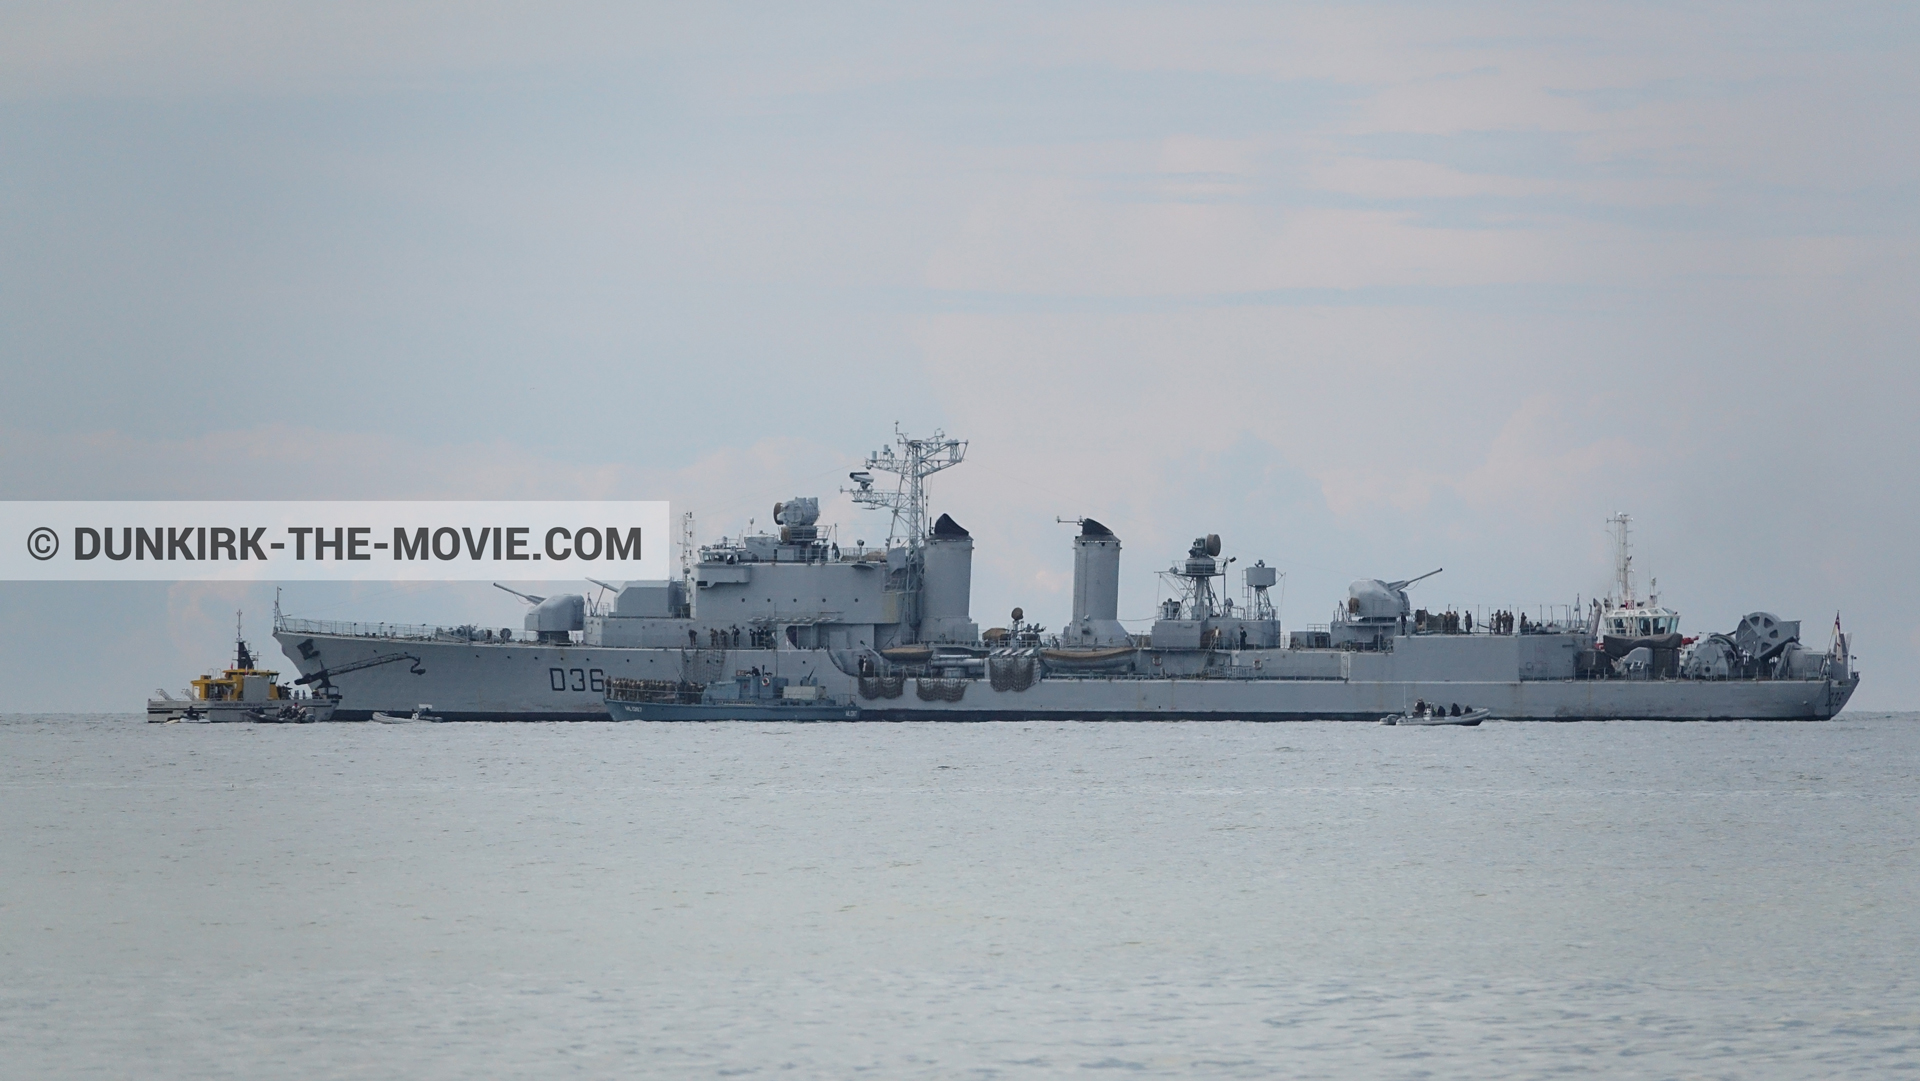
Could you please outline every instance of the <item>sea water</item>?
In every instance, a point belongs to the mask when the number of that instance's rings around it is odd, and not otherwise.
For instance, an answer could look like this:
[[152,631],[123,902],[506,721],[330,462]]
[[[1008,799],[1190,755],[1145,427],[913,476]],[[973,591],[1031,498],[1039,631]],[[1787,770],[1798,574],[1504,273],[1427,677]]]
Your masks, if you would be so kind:
[[0,1077],[852,1077],[1879,1077],[1920,1072],[1919,716],[1850,714],[1826,723],[1489,723],[1474,729],[1309,723],[151,725],[134,716],[0,718]]

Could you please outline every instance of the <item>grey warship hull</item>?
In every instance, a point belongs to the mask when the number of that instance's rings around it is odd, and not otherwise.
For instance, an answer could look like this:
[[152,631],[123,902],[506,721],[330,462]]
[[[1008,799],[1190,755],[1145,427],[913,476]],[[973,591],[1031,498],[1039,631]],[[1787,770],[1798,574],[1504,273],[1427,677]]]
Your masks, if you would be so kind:
[[[1176,587],[1147,634],[1132,634],[1116,619],[1121,543],[1108,527],[1086,518],[1073,542],[1073,597],[1069,619],[1051,635],[1014,610],[1009,626],[982,630],[970,615],[972,535],[947,515],[928,521],[924,479],[961,461],[966,444],[937,433],[870,456],[847,492],[857,504],[892,511],[894,526],[886,546],[843,550],[817,527],[818,499],[797,498],[775,505],[777,530],[685,549],[680,579],[620,584],[602,606],[575,594],[533,597],[523,632],[310,622],[276,616],[275,636],[307,686],[344,721],[409,711],[423,701],[448,720],[718,719],[722,718],[900,720],[1367,720],[1431,705],[1483,708],[1507,720],[1817,720],[1839,713],[1860,682],[1839,625],[1824,655],[1799,643],[1799,623],[1752,612],[1732,634],[1682,638],[1678,613],[1634,594],[1624,515],[1619,515],[1618,598],[1542,622],[1509,613],[1445,613],[1413,608],[1408,590],[1429,575],[1402,581],[1356,580],[1332,623],[1284,636],[1267,592],[1279,573],[1263,561],[1241,566],[1245,603],[1220,595],[1229,564],[1217,535],[1205,534],[1161,577]],[[875,487],[876,471],[900,476],[897,492]]]
[[[622,648],[511,643],[481,645],[377,636],[301,632],[296,626],[275,634],[304,675],[400,652],[419,659],[363,668],[333,679],[341,695],[336,720],[365,720],[375,711],[405,713],[421,701],[433,701],[436,715],[459,721],[609,720],[606,690],[614,678],[707,684],[756,667],[816,681],[857,708],[857,721],[1165,720],[1224,719],[1251,721],[1352,720],[1373,722],[1420,699],[1488,708],[1494,720],[1822,720],[1839,713],[1859,683],[1857,679],[1708,681],[1679,679],[1623,680],[1493,678],[1481,671],[1461,680],[1407,669],[1427,668],[1423,638],[1405,639],[1397,652],[1378,653],[1308,650],[1249,651],[1225,656],[1224,675],[1163,679],[1123,676],[1039,675],[1025,691],[995,691],[989,679],[902,678],[896,697],[862,695],[861,679],[841,672],[829,650],[710,650]],[[1432,639],[1454,655],[1480,651],[1489,664],[1514,656],[1515,639]],[[1264,672],[1283,665],[1330,669],[1327,677],[1255,678],[1234,674],[1251,670],[1256,659]],[[723,719],[710,709],[629,712],[618,719]],[[757,709],[738,719],[786,719]],[[957,702],[921,695],[959,692]]]
[[607,720],[604,692],[609,678],[680,679],[686,674],[718,673],[721,667],[711,660],[689,659],[682,650],[623,649],[537,643],[436,640],[429,628],[394,633],[385,628],[312,630],[297,620],[284,620],[274,636],[305,679],[325,672],[324,686],[339,696],[333,717],[342,721],[368,720],[375,711],[407,714],[418,702],[433,702],[435,715],[453,721]]

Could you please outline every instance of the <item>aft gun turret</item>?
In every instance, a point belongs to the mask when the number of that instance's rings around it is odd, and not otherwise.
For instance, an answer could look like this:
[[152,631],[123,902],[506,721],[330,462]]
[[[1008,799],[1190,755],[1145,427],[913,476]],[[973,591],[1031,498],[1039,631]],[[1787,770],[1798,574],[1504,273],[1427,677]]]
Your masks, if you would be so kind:
[[1391,581],[1372,579],[1357,580],[1350,584],[1348,603],[1329,628],[1331,644],[1336,647],[1379,649],[1392,636],[1405,633],[1413,609],[1405,591],[1417,583],[1441,573],[1445,568],[1436,569],[1411,579]]

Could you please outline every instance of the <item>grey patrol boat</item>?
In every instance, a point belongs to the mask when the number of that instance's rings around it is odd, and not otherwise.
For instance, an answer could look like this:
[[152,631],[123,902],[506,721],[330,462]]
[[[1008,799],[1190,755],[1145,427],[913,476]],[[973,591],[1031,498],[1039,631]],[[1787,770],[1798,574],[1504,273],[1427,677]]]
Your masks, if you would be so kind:
[[947,514],[928,520],[927,478],[964,460],[966,444],[937,432],[925,439],[902,436],[851,475],[853,500],[893,516],[888,544],[841,548],[819,531],[817,498],[794,498],[774,506],[777,529],[694,547],[687,520],[678,579],[621,583],[601,606],[580,595],[532,596],[523,631],[321,623],[277,616],[275,636],[308,685],[346,720],[429,701],[448,720],[627,719],[921,720],[1378,719],[1423,701],[1483,710],[1500,719],[1823,719],[1838,713],[1858,685],[1845,634],[1819,652],[1800,643],[1798,624],[1756,611],[1731,633],[1684,639],[1677,613],[1634,595],[1624,519],[1620,524],[1617,595],[1549,622],[1504,617],[1476,626],[1452,614],[1415,609],[1407,593],[1417,580],[1355,580],[1332,622],[1285,634],[1268,595],[1279,574],[1263,561],[1238,567],[1241,601],[1222,588],[1236,569],[1215,535],[1201,535],[1163,575],[1174,588],[1147,635],[1130,635],[1117,618],[1121,539],[1095,519],[1078,521],[1070,619],[1051,635],[1015,614],[1008,627],[982,630],[970,615],[972,535]]

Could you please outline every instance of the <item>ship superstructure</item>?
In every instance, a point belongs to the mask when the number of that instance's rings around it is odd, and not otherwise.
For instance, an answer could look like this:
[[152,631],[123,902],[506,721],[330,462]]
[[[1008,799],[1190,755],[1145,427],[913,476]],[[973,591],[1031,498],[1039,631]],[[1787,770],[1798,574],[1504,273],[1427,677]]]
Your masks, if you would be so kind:
[[323,624],[279,618],[275,633],[307,684],[321,688],[345,719],[431,700],[447,719],[780,717],[850,719],[1366,719],[1407,711],[1416,701],[1486,708],[1497,718],[1820,718],[1838,712],[1859,682],[1842,636],[1823,654],[1799,645],[1797,624],[1755,612],[1735,632],[1688,646],[1678,635],[1678,614],[1634,595],[1627,556],[1621,556],[1619,595],[1580,618],[1486,622],[1412,606],[1408,591],[1424,578],[1356,580],[1330,623],[1285,634],[1268,592],[1281,580],[1277,567],[1225,557],[1220,537],[1204,532],[1161,574],[1171,588],[1147,634],[1130,634],[1117,618],[1122,541],[1094,518],[1074,519],[1072,608],[1057,633],[1044,633],[1016,609],[1009,625],[981,630],[970,609],[973,535],[950,515],[929,513],[927,478],[964,460],[966,443],[938,433],[921,440],[897,432],[894,446],[870,455],[844,491],[892,519],[886,543],[842,547],[820,530],[818,498],[799,495],[774,504],[774,530],[686,545],[679,579],[608,584],[603,598],[531,595],[522,631]]

